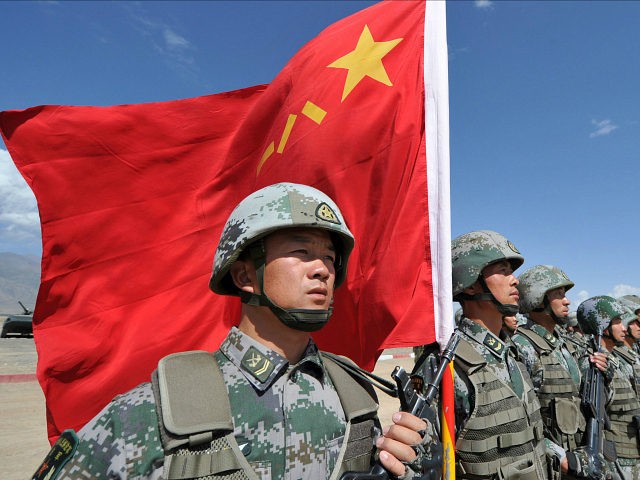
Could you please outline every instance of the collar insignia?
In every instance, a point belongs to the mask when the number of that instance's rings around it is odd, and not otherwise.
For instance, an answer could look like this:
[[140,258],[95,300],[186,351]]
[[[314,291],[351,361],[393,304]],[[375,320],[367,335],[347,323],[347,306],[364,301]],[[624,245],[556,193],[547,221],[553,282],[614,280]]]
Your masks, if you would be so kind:
[[271,373],[275,368],[275,364],[254,347],[253,346],[248,349],[241,362],[242,367],[259,381],[264,383],[269,377]]
[[544,335],[544,338],[550,345],[555,346],[557,342],[557,341],[556,337],[552,334],[548,332]]
[[504,345],[492,335],[488,333],[485,337],[483,344],[495,353],[501,355],[504,349]]
[[42,480],[56,478],[62,468],[73,456],[76,450],[78,443],[78,438],[73,430],[65,430],[59,437],[32,478],[35,480]]

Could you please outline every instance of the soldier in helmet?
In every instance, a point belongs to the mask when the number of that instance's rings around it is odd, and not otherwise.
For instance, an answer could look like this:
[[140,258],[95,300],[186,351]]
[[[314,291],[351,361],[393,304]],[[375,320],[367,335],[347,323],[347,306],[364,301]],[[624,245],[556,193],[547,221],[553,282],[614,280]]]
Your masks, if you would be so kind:
[[626,295],[618,298],[619,303],[620,303],[627,308],[634,314],[636,318],[630,321],[625,342],[627,346],[637,354],[640,355],[640,297],[636,295]]
[[503,331],[507,336],[512,337],[516,333],[518,326],[518,319],[516,315],[511,316],[505,316],[503,319]]
[[588,348],[588,342],[578,323],[576,311],[571,311],[567,318],[567,322],[563,337],[565,340],[573,345],[577,352],[585,352]]
[[[545,436],[550,449],[559,444],[563,449],[556,449],[556,475],[560,476],[560,464],[566,459],[567,469],[562,478],[595,478],[588,458],[584,453],[586,420],[580,409],[580,390],[582,375],[577,359],[583,354],[576,351],[574,344],[565,341],[564,326],[567,322],[570,302],[565,293],[575,285],[560,268],[548,265],[538,265],[528,269],[518,277],[519,304],[521,312],[529,318],[528,326],[520,328],[512,339],[531,377],[541,405],[541,412],[545,426]],[[605,355],[597,352],[593,358],[599,368],[605,372],[607,364]]]
[[242,303],[238,326],[232,328],[217,352],[183,352],[162,358],[151,380],[116,398],[79,432],[65,431],[34,478],[185,479],[327,479],[347,470],[370,470],[377,445],[380,463],[394,476],[421,477],[427,423],[403,411],[394,415],[394,424],[380,436],[376,398],[370,385],[353,375],[343,359],[324,355],[311,339],[310,333],[323,327],[331,316],[334,289],[345,280],[347,262],[355,242],[337,205],[326,194],[305,185],[282,183],[263,188],[246,197],[230,215],[216,251],[210,287],[217,294],[238,296]]
[[[460,478],[487,479],[548,479],[548,471],[540,406],[525,368],[517,362],[509,339],[502,331],[503,317],[516,315],[518,311],[518,281],[513,272],[525,261],[512,243],[499,233],[483,230],[461,235],[452,241],[453,299],[462,305],[463,314],[457,325],[460,341],[455,353],[454,368],[456,447],[456,476]],[[426,385],[432,373],[434,363],[432,355],[414,370],[414,375],[422,376]]]
[[638,384],[634,366],[623,346],[629,319],[628,314],[619,302],[609,296],[595,296],[581,303],[577,311],[577,319],[584,332],[601,339],[599,347],[610,352],[609,361],[610,369],[613,373],[613,377],[609,382],[609,397],[605,407],[610,421],[610,427],[605,432],[605,438],[615,444],[618,463],[625,479],[640,480],[640,444],[638,436],[638,426],[636,418],[640,415],[640,402],[638,398]]

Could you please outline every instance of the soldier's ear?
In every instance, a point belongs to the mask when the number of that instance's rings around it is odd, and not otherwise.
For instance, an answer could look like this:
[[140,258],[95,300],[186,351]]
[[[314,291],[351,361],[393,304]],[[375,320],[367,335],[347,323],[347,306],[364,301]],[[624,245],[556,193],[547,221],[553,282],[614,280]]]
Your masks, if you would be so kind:
[[479,282],[477,281],[469,287],[465,288],[462,292],[469,295],[473,295],[477,293],[481,293],[482,292],[482,288]]
[[251,265],[251,262],[242,260],[238,260],[232,264],[229,272],[234,283],[237,288],[243,291],[254,293],[255,272]]

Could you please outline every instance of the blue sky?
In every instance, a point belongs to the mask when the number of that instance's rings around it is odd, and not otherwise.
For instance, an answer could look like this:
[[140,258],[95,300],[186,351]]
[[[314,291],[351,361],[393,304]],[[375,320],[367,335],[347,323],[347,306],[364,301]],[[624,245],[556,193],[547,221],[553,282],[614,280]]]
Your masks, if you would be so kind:
[[[538,264],[553,264],[562,268],[577,285],[568,293],[574,308],[586,297],[599,294],[640,294],[639,264],[638,165],[640,158],[640,36],[636,33],[640,17],[640,2],[525,2],[455,1],[446,6],[449,54],[452,237],[477,229],[492,229],[504,234],[519,248],[527,261],[520,271]],[[331,23],[373,3],[364,1],[244,2],[0,2],[0,40],[4,46],[0,54],[0,110],[22,109],[42,104],[107,105],[161,101],[199,96],[269,82],[300,47]],[[35,200],[0,142],[0,251],[40,254],[39,224]]]

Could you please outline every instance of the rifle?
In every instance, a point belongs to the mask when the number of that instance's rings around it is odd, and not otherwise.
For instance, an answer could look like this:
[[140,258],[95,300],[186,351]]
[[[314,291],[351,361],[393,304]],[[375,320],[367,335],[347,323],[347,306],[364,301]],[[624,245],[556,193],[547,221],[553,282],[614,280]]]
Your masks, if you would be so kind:
[[[451,336],[440,357],[440,363],[432,381],[428,383],[427,390],[424,396],[415,390],[411,377],[403,367],[396,366],[391,375],[396,383],[395,395],[400,399],[400,411],[408,412],[420,418],[428,418],[433,424],[434,420],[431,408],[431,404],[438,391],[440,383],[449,364],[453,360],[460,338],[456,329]],[[431,459],[424,459],[421,466],[423,474],[422,479],[434,480],[440,479],[442,474],[443,454],[442,443],[430,446]],[[389,474],[380,463],[376,463],[369,472],[346,471],[339,480],[387,480],[391,478]]]
[[[586,472],[586,478],[596,480],[603,478],[603,457],[612,462],[616,462],[617,456],[614,442],[604,439],[604,429],[609,427],[609,423],[605,408],[605,393],[603,373],[592,363],[586,374],[582,389],[581,403],[587,422],[585,437],[586,437],[586,444],[584,448],[588,461]],[[602,333],[602,328],[598,328],[598,334],[592,337],[594,352],[599,352]]]

